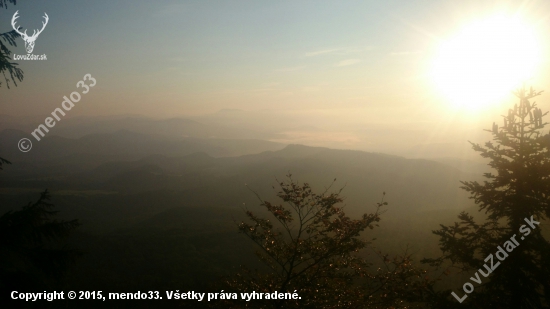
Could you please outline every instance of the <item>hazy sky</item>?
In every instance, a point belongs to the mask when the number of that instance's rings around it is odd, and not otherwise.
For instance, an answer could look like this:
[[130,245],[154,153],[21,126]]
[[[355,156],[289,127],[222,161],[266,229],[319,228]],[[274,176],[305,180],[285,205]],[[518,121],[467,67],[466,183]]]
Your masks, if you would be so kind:
[[[424,140],[451,129],[487,128],[512,101],[504,101],[504,105],[488,110],[465,112],[450,108],[449,98],[439,93],[429,72],[441,43],[472,21],[499,12],[519,15],[540,35],[541,61],[529,84],[550,92],[548,33],[550,29],[550,1],[444,1],[440,0],[332,1],[133,1],[19,1],[7,9],[0,9],[0,32],[10,31],[12,14],[19,9],[18,24],[31,30],[40,27],[44,11],[49,15],[49,23],[37,39],[34,54],[47,54],[47,61],[17,61],[24,72],[24,81],[12,89],[0,88],[0,115],[45,117],[61,103],[63,96],[77,90],[76,84],[87,72],[97,79],[97,85],[71,111],[70,116],[125,114],[139,114],[158,118],[202,114],[224,109],[241,109],[249,111],[273,110],[292,114],[333,127],[352,125],[384,130],[389,127],[422,131]],[[550,107],[550,93],[540,97],[541,107]],[[19,39],[15,54],[25,54],[23,41]],[[521,47],[522,41],[513,43]]]

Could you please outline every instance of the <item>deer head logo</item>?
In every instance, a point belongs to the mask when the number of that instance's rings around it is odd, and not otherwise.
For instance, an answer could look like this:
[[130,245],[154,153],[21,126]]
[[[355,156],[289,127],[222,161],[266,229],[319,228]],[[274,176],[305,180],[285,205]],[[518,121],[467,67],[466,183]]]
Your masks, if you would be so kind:
[[20,17],[19,15],[18,17],[18,11],[16,11],[12,18],[12,19],[11,23],[13,28],[17,33],[21,35],[22,38],[25,42],[25,47],[27,51],[27,53],[31,54],[33,50],[35,45],[35,41],[40,33],[43,31],[48,22],[49,18],[47,14],[45,12],[45,22],[42,22],[43,26],[42,25],[42,29],[37,32],[37,30],[33,30],[33,34],[29,37],[26,33],[27,30],[23,31],[25,32],[20,32],[18,26],[16,26],[16,19]]

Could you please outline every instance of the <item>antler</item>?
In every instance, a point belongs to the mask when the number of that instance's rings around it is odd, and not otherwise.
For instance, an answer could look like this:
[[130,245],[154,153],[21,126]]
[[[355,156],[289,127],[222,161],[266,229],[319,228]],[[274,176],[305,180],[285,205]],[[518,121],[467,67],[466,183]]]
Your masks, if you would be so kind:
[[[18,11],[16,11],[12,18],[12,26],[17,33],[19,33],[23,38],[28,37],[28,35],[26,33],[27,30],[23,31],[25,32],[20,32],[19,29],[20,28],[16,26],[16,19],[20,17],[19,15],[18,17]],[[33,31],[33,35],[29,37],[31,38],[35,38],[36,37],[43,31],[49,20],[49,18],[47,14],[45,12],[45,16],[42,16],[45,18],[45,22],[42,22],[43,26],[42,29]]]
[[[48,23],[48,19],[49,21],[50,19],[46,13],[45,11],[44,14],[46,16],[42,16],[46,21],[47,22],[42,22],[42,29],[40,29],[36,35],[39,35],[44,29]],[[34,33],[33,31],[33,35],[34,37]]]
[[40,29],[36,34],[34,33],[38,30],[34,30],[33,33],[32,37],[36,37],[43,31],[49,20],[49,18],[47,14],[45,13],[44,12],[45,16],[42,16],[45,18],[45,22],[42,22],[43,26],[42,29]]
[[11,23],[14,30],[19,34],[24,37],[26,37],[27,36],[26,31],[26,29],[24,33],[23,33],[19,31],[19,27],[16,26],[16,19],[20,17],[19,15],[18,17],[18,11],[16,11],[12,18],[12,19]]

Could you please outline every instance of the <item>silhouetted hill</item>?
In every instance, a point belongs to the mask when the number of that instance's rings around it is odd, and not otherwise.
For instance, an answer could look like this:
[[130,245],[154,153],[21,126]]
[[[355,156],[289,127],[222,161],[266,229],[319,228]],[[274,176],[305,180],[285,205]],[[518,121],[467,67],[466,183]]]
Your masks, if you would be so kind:
[[[237,157],[227,157],[215,158],[205,153],[198,153],[182,156],[150,155],[136,161],[132,158],[162,148],[136,133],[120,132],[112,136],[95,135],[71,141],[65,150],[72,155],[42,161],[40,167],[20,165],[17,172],[9,174],[3,182],[10,187],[28,187],[31,182],[33,187],[66,188],[76,190],[103,190],[130,193],[164,190],[183,191],[193,188],[195,197],[201,194],[218,196],[223,201],[222,192],[227,188],[234,188],[239,196],[248,194],[244,183],[263,194],[273,194],[266,189],[277,179],[281,179],[289,171],[301,179],[319,187],[328,185],[330,180],[337,178],[341,187],[345,183],[350,211],[358,210],[362,204],[372,205],[381,198],[381,192],[387,192],[387,198],[397,215],[427,209],[454,209],[463,208],[471,204],[463,191],[459,189],[460,181],[479,177],[441,163],[419,159],[407,159],[400,157],[368,152],[290,145],[281,150]],[[93,155],[109,156],[113,155],[108,162],[99,162],[93,159]],[[129,149],[132,154],[122,160],[115,157]],[[188,143],[182,148],[190,152],[194,149]],[[239,201],[235,200],[225,205],[240,205]],[[164,148],[165,154],[175,150]],[[54,139],[54,143],[61,143],[62,139]],[[63,165],[66,158],[70,165]],[[234,186],[239,183],[240,189]],[[59,148],[55,153],[59,156]]]
[[[115,133],[89,135],[76,140],[54,136],[46,138],[28,153],[12,153],[14,164],[2,172],[0,180],[0,212],[27,204],[44,188],[50,189],[61,218],[78,218],[83,224],[73,242],[88,252],[71,273],[70,283],[73,289],[89,290],[152,289],[169,289],[176,285],[181,288],[194,289],[244,263],[254,265],[253,245],[238,233],[234,222],[241,220],[244,208],[262,215],[260,203],[253,191],[263,199],[278,202],[274,197],[277,180],[283,180],[289,171],[296,180],[309,182],[317,193],[330,185],[333,178],[338,179],[330,191],[346,186],[342,194],[346,199],[345,211],[353,217],[373,211],[383,192],[389,204],[385,209],[380,228],[370,233],[368,237],[378,237],[378,246],[391,253],[399,253],[408,244],[425,256],[436,254],[437,239],[429,232],[442,223],[449,223],[459,211],[473,205],[459,186],[459,180],[472,180],[480,177],[438,162],[359,151],[290,145],[282,149],[232,157],[216,157],[212,155],[227,150],[215,140],[187,139],[178,142],[135,132],[119,131]],[[1,146],[18,140],[22,131],[2,131],[0,137]],[[244,142],[254,146],[255,141],[234,141],[234,145]],[[194,267],[179,267],[185,262]],[[152,268],[151,263],[164,266]]]

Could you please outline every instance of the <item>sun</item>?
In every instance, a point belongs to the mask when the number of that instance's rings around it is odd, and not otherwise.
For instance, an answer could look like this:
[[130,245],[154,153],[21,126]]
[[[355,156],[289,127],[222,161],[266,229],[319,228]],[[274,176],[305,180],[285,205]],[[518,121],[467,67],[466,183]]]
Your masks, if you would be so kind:
[[541,51],[534,29],[518,17],[501,14],[472,22],[449,39],[441,43],[432,64],[431,75],[438,89],[450,102],[456,108],[477,111],[494,105],[510,94],[510,92],[532,77],[541,59]]

